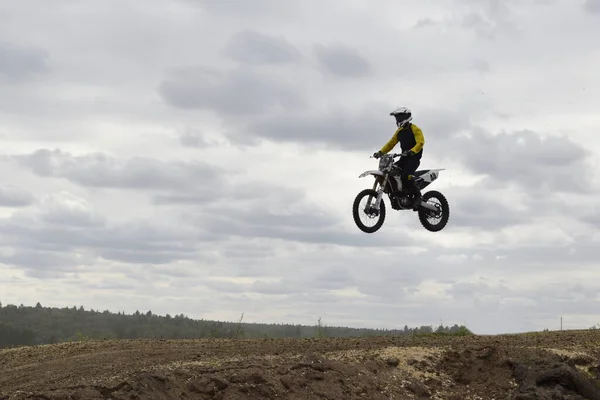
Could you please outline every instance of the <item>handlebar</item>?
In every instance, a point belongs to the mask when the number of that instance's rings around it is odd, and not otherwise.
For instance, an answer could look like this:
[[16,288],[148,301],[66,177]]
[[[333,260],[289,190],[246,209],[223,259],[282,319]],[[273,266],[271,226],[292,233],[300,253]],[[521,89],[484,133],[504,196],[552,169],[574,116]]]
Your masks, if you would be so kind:
[[[389,156],[393,157],[391,158],[401,157],[405,155],[402,153],[388,153],[383,155]],[[374,155],[372,155],[368,157],[371,158],[376,158],[372,156]]]

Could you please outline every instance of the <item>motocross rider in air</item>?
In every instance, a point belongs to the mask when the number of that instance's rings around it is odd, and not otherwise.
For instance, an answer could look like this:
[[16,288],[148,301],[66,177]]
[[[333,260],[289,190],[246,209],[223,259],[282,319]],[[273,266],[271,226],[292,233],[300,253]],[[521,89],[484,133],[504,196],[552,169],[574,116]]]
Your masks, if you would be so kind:
[[402,182],[403,188],[402,192],[414,195],[413,210],[417,210],[421,200],[421,194],[419,189],[415,187],[412,174],[418,169],[422,155],[425,141],[422,131],[419,127],[412,123],[412,114],[411,110],[405,107],[398,107],[389,114],[395,117],[397,129],[389,141],[380,150],[373,154],[373,157],[378,158],[392,150],[399,142],[402,150],[402,157],[394,164],[396,168],[393,169],[391,174],[396,175],[400,174]]

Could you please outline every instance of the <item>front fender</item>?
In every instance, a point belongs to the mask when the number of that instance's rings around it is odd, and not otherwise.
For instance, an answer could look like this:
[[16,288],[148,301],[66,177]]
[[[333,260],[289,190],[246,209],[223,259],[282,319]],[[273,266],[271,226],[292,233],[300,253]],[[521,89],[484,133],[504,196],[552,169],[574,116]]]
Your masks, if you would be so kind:
[[359,178],[361,178],[365,177],[369,175],[379,176],[383,176],[384,175],[383,172],[382,172],[378,170],[368,170],[359,175]]

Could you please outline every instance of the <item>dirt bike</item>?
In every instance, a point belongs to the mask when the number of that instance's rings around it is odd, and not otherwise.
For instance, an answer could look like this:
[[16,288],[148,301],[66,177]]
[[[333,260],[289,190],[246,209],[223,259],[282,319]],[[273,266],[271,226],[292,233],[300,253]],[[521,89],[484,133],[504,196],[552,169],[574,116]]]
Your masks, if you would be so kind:
[[[379,161],[379,170],[368,170],[359,175],[359,179],[370,175],[374,176],[375,181],[372,189],[365,189],[358,193],[353,204],[353,214],[354,220],[359,229],[366,233],[373,233],[380,229],[384,222],[386,215],[386,207],[382,197],[384,193],[388,195],[391,206],[394,210],[412,210],[418,212],[418,217],[423,227],[432,232],[441,231],[447,224],[449,217],[449,203],[443,194],[435,190],[424,193],[421,198],[420,203],[416,203],[418,207],[412,207],[415,203],[415,194],[409,194],[402,190],[401,172],[394,164],[394,158],[403,156],[402,152],[382,155]],[[412,176],[415,185],[420,191],[436,180],[443,169],[429,169],[427,170],[417,170]],[[370,220],[377,220],[372,227],[365,225],[359,217],[359,211],[363,211]],[[368,197],[366,206],[359,207],[361,200]],[[438,219],[437,223],[430,222],[429,218]],[[438,204],[431,204],[429,200],[437,200]],[[375,199],[374,203],[370,202]]]

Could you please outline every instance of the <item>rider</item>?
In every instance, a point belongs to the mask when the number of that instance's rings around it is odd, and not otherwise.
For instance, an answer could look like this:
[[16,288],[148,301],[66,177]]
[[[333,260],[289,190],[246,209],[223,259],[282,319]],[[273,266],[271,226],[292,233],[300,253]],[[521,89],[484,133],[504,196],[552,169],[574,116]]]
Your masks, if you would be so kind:
[[406,107],[398,107],[389,114],[395,117],[397,129],[389,141],[380,150],[373,154],[374,158],[378,158],[392,150],[397,143],[400,143],[402,151],[402,156],[394,165],[401,170],[401,178],[404,190],[409,194],[414,194],[413,210],[417,209],[421,199],[421,194],[418,188],[414,185],[413,174],[419,166],[423,151],[425,141],[422,131],[419,127],[412,123],[412,111]]

